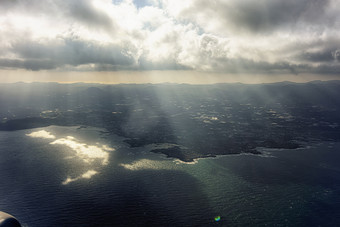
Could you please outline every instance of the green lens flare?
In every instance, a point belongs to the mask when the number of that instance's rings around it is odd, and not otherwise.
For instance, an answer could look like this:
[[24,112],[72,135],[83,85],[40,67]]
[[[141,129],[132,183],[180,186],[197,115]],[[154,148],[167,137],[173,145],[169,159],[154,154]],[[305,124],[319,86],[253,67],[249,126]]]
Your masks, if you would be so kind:
[[214,218],[216,222],[217,221],[220,221],[221,217],[219,216],[218,216]]

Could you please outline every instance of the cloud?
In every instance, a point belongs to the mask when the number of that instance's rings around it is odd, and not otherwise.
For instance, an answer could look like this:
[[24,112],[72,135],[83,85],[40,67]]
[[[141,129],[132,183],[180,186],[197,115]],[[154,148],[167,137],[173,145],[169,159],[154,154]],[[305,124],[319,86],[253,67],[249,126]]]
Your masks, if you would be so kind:
[[300,58],[307,61],[316,62],[329,62],[336,59],[336,54],[335,56],[336,51],[328,50],[320,50],[316,51],[308,51],[301,53]]
[[76,21],[80,21],[84,24],[88,26],[92,29],[97,27],[105,29],[109,32],[116,29],[116,25],[114,21],[107,12],[101,10],[94,5],[94,1],[73,0],[69,0],[61,3],[63,8],[68,10],[65,10],[65,15],[67,15],[67,17],[72,18]]
[[[334,22],[333,19],[339,16],[331,9],[337,1],[323,0],[302,0],[298,1],[292,0],[262,0],[258,1],[246,0],[231,0],[227,1],[223,0],[215,1],[211,2],[202,0],[188,0],[185,4],[178,0],[162,0],[163,3],[170,14],[176,17],[193,21],[200,24],[204,29],[221,34],[225,34],[237,32],[266,33],[271,32],[285,28],[289,30],[304,25],[314,26],[325,25],[331,26]],[[221,28],[221,32],[216,30]]]
[[337,49],[333,51],[332,50],[331,54],[334,59],[334,61],[339,61],[340,59],[340,49]]
[[0,66],[11,68],[23,68],[31,70],[52,69],[69,65],[74,66],[95,64],[108,65],[114,66],[118,69],[135,65],[135,60],[129,51],[133,51],[133,46],[128,47],[128,42],[124,47],[110,43],[103,44],[92,41],[88,41],[75,38],[64,38],[66,39],[61,39],[56,42],[47,40],[39,43],[33,40],[17,41],[12,43],[9,51],[17,56],[17,59],[4,58],[0,59]]
[[218,0],[214,1],[192,0],[147,0],[143,1],[121,0],[81,0],[58,1],[17,0],[13,1],[4,0],[0,7],[0,68],[12,69],[74,71],[157,70],[192,70],[204,72],[233,73],[260,73],[271,74],[288,73],[295,74],[300,72],[309,73],[338,73],[340,65],[339,59],[340,39],[340,0],[262,0],[258,1],[244,0]]

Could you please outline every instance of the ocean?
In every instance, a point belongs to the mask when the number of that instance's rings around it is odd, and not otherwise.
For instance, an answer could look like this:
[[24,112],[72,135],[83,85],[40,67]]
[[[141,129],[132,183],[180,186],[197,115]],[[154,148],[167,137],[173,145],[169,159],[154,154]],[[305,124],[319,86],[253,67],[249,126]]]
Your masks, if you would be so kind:
[[310,144],[306,148],[293,150],[261,149],[264,155],[229,155],[212,158],[199,159],[192,163],[185,163],[150,152],[150,147],[131,148],[123,142],[124,138],[107,133],[104,129],[88,127],[69,127],[52,126],[43,128],[6,132],[0,132],[0,210],[15,216],[25,227],[68,226],[340,226],[340,143],[321,142]]

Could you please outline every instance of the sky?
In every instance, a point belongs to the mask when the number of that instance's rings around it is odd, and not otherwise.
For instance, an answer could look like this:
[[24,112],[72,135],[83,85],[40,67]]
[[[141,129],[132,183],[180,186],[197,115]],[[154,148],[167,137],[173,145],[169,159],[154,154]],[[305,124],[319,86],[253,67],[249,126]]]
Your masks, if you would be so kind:
[[287,80],[301,82],[311,80],[323,80],[340,79],[340,0],[168,0],[43,0],[0,0],[0,82],[33,81],[122,83],[168,82],[189,83],[241,82],[248,83],[271,82]]

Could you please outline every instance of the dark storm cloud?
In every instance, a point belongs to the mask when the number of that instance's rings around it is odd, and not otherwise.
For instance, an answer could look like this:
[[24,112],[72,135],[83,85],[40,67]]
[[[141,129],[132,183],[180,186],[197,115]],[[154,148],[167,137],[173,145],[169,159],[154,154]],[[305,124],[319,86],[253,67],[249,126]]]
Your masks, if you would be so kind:
[[77,21],[81,21],[89,26],[94,27],[96,26],[99,27],[107,29],[109,33],[109,31],[114,29],[116,25],[115,24],[113,20],[104,12],[97,9],[88,1],[78,0],[74,0],[70,1],[67,1],[63,4],[59,4],[66,9],[65,14],[69,17],[73,18]]
[[328,63],[329,64],[334,63],[332,64],[339,62],[340,58],[340,39],[328,38],[329,39],[320,40],[304,45],[297,46],[292,50],[298,50],[299,52],[294,59],[298,61],[302,61],[308,63],[319,63],[324,64]]
[[298,1],[294,0],[286,0],[284,1],[272,0],[270,1],[258,2],[252,1],[253,4],[245,3],[241,1],[236,5],[236,9],[229,11],[230,17],[227,18],[232,20],[234,24],[240,25],[245,28],[255,32],[258,31],[269,31],[279,29],[283,27],[289,27],[297,25],[300,22],[311,24],[321,22],[324,9],[328,2],[327,0],[302,0]]
[[299,55],[300,59],[312,62],[330,62],[336,60],[340,59],[339,58],[335,56],[336,50],[328,49],[324,50],[311,52],[312,51],[309,51],[303,52],[300,56]]
[[21,40],[12,44],[11,52],[17,54],[22,60],[15,60],[3,59],[1,63],[1,67],[14,67],[23,68],[31,70],[50,69],[66,65],[71,65],[76,66],[88,64],[102,64],[111,65],[116,67],[133,65],[134,59],[126,54],[123,54],[124,50],[120,46],[114,45],[100,45],[94,42],[90,42],[74,39],[65,39],[60,44],[52,43],[48,43],[42,44],[31,41],[23,41]]
[[35,71],[40,70],[53,69],[57,67],[56,62],[50,60],[28,59],[24,60],[12,59],[0,59],[0,68],[15,68],[26,69]]
[[0,5],[0,9],[2,10],[9,9],[14,6],[18,3],[18,0],[2,0]]
[[66,22],[71,24],[75,22],[80,23],[92,28],[103,28],[109,30],[114,30],[116,27],[115,22],[104,12],[100,10],[93,6],[91,1],[83,0],[71,0],[63,1],[47,0],[43,1],[37,0],[1,0],[0,7],[0,12],[19,12],[23,14],[28,14],[26,13],[35,14],[37,17],[42,16],[50,17],[52,14],[55,20],[64,20]]
[[68,64],[75,65],[85,64],[92,63],[98,63],[114,65],[129,65],[133,64],[133,59],[127,55],[123,54],[126,50],[120,46],[112,44],[101,45],[97,43],[93,42],[87,42],[79,40],[66,39],[61,53],[59,57],[66,58],[65,64],[70,63]]
[[243,58],[236,58],[232,59],[220,59],[210,63],[215,68],[219,68],[220,72],[237,73],[245,73],[270,74],[274,75],[278,74],[292,74],[297,75],[302,73],[325,74],[333,74],[337,75],[340,74],[340,65],[338,64],[326,63],[322,64],[314,65],[307,63],[300,63],[283,61],[271,63],[264,61],[256,61]]
[[322,64],[323,65],[318,65],[318,66],[313,68],[313,72],[315,73],[322,74],[327,74],[340,75],[340,65]]
[[43,1],[37,0],[1,0],[0,3],[0,12],[4,13],[9,12],[26,14],[30,13],[34,13],[38,16],[43,15],[52,15],[57,16],[60,11],[58,8],[57,2],[52,0],[47,0]]
[[314,25],[318,24],[325,25],[333,25],[337,15],[327,14],[325,13],[325,9],[329,6],[330,0],[268,0],[254,1],[250,0],[228,1],[208,1],[200,0],[195,2],[192,6],[182,12],[181,15],[186,18],[195,18],[195,15],[202,15],[206,20],[217,19],[220,23],[220,29],[224,26],[227,28],[233,27],[233,30],[256,32],[267,32],[284,28],[289,30],[296,26],[307,24]]
[[234,59],[221,59],[212,63],[216,67],[217,67],[231,73],[263,73],[280,74],[284,73],[285,74],[289,73],[290,74],[298,74],[302,69],[306,67],[305,65],[300,65],[294,64],[287,62],[281,61],[283,62],[270,63],[263,61],[257,61],[241,58],[236,58]]

